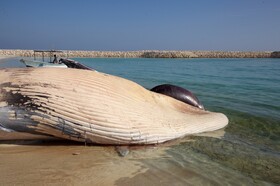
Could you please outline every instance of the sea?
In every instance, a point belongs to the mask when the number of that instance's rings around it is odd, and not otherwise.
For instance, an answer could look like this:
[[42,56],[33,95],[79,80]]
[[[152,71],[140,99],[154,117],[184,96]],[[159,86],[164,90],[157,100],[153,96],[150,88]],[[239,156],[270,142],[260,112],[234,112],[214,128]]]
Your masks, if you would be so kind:
[[[127,157],[123,157],[118,161],[127,161],[127,163],[140,165],[133,175],[127,176],[122,175],[113,183],[117,185],[275,185],[280,184],[280,59],[267,58],[263,59],[252,58],[240,59],[171,59],[149,58],[72,58],[98,71],[125,78],[136,82],[146,88],[150,89],[161,84],[173,84],[187,89],[195,94],[207,110],[224,113],[229,119],[229,123],[227,127],[219,131],[219,135],[209,134],[204,134],[186,137],[167,144],[149,147],[132,147]],[[0,59],[0,68],[7,68],[24,67],[17,58]],[[111,161],[112,170],[120,165]],[[118,155],[107,156],[109,163],[111,158]]]

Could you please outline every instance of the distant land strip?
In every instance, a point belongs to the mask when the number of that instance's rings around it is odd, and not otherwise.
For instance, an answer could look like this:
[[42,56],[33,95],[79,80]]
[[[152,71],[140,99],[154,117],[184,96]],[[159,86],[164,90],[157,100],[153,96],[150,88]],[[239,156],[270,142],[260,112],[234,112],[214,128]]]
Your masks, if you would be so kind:
[[[95,51],[65,50],[61,50],[65,52],[57,54],[60,57],[67,57],[71,58],[75,57],[92,58],[280,58],[280,51],[246,51],[248,52],[242,51],[168,51],[154,50],[132,51]],[[31,57],[34,55],[33,50],[18,50],[0,49],[0,56],[15,57]],[[46,58],[49,54],[45,54]]]

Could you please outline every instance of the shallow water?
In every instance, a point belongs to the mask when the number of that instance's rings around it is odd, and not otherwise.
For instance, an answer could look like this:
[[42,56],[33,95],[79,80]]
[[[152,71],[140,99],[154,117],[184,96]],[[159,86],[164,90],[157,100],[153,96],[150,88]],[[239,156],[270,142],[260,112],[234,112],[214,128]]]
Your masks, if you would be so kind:
[[[89,184],[144,185],[154,185],[159,183],[163,185],[184,185],[188,184],[199,185],[223,185],[227,184],[236,185],[242,184],[267,185],[280,183],[280,83],[280,59],[141,59],[75,58],[80,62],[94,68],[98,71],[120,76],[134,81],[149,89],[160,84],[168,83],[184,87],[194,92],[208,110],[222,112],[228,116],[230,123],[224,130],[226,134],[221,138],[216,138],[204,136],[194,136],[179,140],[171,144],[149,148],[140,148],[132,149],[126,157],[122,158],[117,156],[112,147],[85,147],[81,145],[46,145],[42,144],[23,146],[1,146],[0,154],[2,160],[6,158],[14,157],[13,162],[19,161],[22,153],[21,149],[25,149],[24,153],[29,153],[38,158],[38,163],[48,158],[52,152],[58,154],[60,160],[65,162],[66,170],[62,170],[64,165],[53,159],[50,165],[32,167],[26,174],[35,169],[40,172],[47,168],[51,172],[48,178],[54,176],[60,170],[67,175],[65,179],[74,184],[80,183]],[[0,67],[22,67],[17,58],[12,59],[0,60]],[[0,174],[0,177],[7,179],[14,169],[5,161],[0,165],[9,167],[9,171],[4,174]],[[72,152],[77,150],[81,153],[76,157],[75,163],[71,163]],[[107,178],[109,170],[112,170],[111,179]],[[44,153],[32,151],[37,148],[41,149]],[[32,178],[28,177],[22,177],[23,180]],[[60,155],[61,151],[68,153]],[[45,152],[49,156],[42,156]],[[77,174],[83,177],[82,181]],[[98,176],[95,180],[93,175]],[[103,157],[102,162],[99,157]],[[97,169],[103,171],[93,171]]]

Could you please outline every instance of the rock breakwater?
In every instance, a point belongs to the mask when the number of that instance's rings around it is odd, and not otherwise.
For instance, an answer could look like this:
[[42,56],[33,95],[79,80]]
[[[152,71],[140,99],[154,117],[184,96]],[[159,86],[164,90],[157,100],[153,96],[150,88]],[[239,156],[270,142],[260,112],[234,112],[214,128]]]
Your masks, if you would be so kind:
[[[70,50],[66,50],[58,55],[61,57],[78,57],[101,58],[280,58],[280,51],[253,51],[249,52],[239,51],[161,51],[157,50],[137,51],[90,51]],[[6,56],[27,57],[31,57],[34,55],[33,50],[12,50],[2,49],[0,52],[0,56]],[[37,54],[40,55],[40,53]]]

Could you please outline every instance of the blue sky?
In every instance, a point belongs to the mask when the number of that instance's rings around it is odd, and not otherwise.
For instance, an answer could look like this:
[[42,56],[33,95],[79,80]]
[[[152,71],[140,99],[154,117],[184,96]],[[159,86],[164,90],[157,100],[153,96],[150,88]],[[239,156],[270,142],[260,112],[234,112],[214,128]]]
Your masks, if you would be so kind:
[[280,0],[137,0],[44,0],[0,0],[0,48],[5,49],[53,49],[76,50],[111,50],[115,51],[146,50],[210,50],[255,51],[263,50],[270,51],[280,50]]

